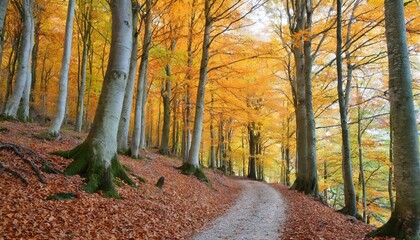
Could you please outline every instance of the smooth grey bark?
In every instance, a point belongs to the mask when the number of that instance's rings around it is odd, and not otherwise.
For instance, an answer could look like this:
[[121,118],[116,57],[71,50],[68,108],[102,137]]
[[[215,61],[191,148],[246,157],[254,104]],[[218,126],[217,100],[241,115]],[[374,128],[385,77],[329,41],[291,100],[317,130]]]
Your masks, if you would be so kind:
[[[304,67],[305,64],[303,48],[303,35],[294,41],[292,48],[292,52],[294,56],[296,81],[296,102],[295,106],[296,124],[296,142],[297,164],[297,170],[296,179],[292,186],[292,189],[301,191],[305,191],[305,182],[306,178],[308,153],[307,142],[307,129],[306,97],[305,99],[306,93]],[[305,12],[305,7],[300,0],[295,0],[294,16],[295,26],[291,26],[291,34],[294,35],[304,30],[305,18],[304,20]]]
[[138,13],[140,10],[140,6],[138,5],[133,7],[133,37],[132,50],[130,64],[129,74],[125,91],[123,106],[120,119],[117,137],[118,151],[126,153],[129,149],[128,140],[131,115],[132,106],[135,80],[138,59],[137,61],[138,41],[139,30],[137,29],[138,23]]
[[[305,100],[307,128],[307,137],[306,141],[307,147],[307,169],[305,179],[305,185],[304,189],[305,193],[317,197],[319,196],[318,187],[317,160],[316,157],[316,132],[315,119],[313,110],[312,95],[312,67],[313,63],[312,50],[311,35],[307,36],[309,37],[305,37],[304,44],[304,66],[305,88]],[[305,5],[306,11],[306,18],[305,29],[312,29],[312,15],[313,11],[312,6],[312,0],[307,0]]]
[[26,78],[26,82],[22,98],[19,106],[18,113],[18,118],[23,121],[29,121],[30,104],[30,100],[32,80],[32,76],[31,69],[32,71],[31,62],[33,50],[34,34],[35,29],[34,26],[34,21],[33,14],[31,11],[32,15],[31,21],[30,40],[30,52],[29,69],[27,69]]
[[350,140],[347,119],[347,110],[345,104],[345,97],[343,87],[342,60],[342,4],[341,0],[337,0],[337,42],[336,51],[337,73],[337,86],[339,106],[340,116],[342,143],[342,170],[344,185],[344,190],[345,204],[344,208],[339,211],[352,216],[356,216],[357,212],[356,201],[356,197],[353,180],[351,158]]
[[118,177],[131,185],[135,184],[128,176],[117,157],[117,135],[119,120],[123,103],[125,88],[129,70],[132,42],[132,23],[131,0],[115,0],[111,2],[112,22],[112,33],[110,53],[104,81],[95,116],[92,127],[85,141],[71,151],[60,154],[74,160],[64,172],[69,175],[82,174],[87,178],[85,186],[85,190],[90,193],[102,190],[107,197],[119,197],[118,193],[115,189],[114,184],[114,177]]
[[145,80],[143,83],[143,87],[144,93],[142,97],[142,110],[141,125],[140,144],[140,149],[146,149],[146,118],[147,113],[146,110],[147,96],[148,92],[147,87],[148,80],[147,82],[148,77],[146,76]]
[[393,157],[394,163],[396,197],[395,208],[392,212],[391,217],[386,224],[370,235],[385,236],[392,236],[398,239],[420,239],[420,163],[417,125],[415,115],[415,110],[413,101],[412,84],[412,78],[411,73],[404,15],[404,0],[385,0],[385,25],[388,55],[389,81],[389,93],[391,109],[390,115],[394,140],[393,141]]
[[32,4],[32,0],[23,0],[22,3],[23,7],[23,11],[22,13],[24,21],[24,27],[22,32],[21,41],[19,52],[18,65],[17,74],[14,87],[11,96],[6,105],[4,114],[11,117],[16,118],[21,101],[24,96],[24,93],[28,78],[28,73],[30,76],[30,63],[32,48],[33,23]]
[[58,135],[60,131],[63,120],[64,120],[67,102],[68,81],[68,77],[70,64],[71,53],[72,43],[72,37],[74,18],[75,4],[75,0],[69,0],[68,10],[66,23],[65,36],[64,48],[63,52],[62,63],[60,74],[59,87],[59,94],[56,105],[57,107],[56,114],[52,124],[49,129],[48,132],[53,135]]
[[148,66],[149,51],[151,42],[152,33],[151,24],[152,20],[151,15],[151,0],[146,0],[145,30],[144,32],[142,52],[140,64],[139,69],[139,74],[137,88],[137,96],[135,109],[134,132],[133,130],[132,142],[130,148],[130,155],[134,158],[138,158],[138,152],[141,145],[142,135],[145,135],[143,128],[144,128],[145,113],[144,109],[146,96],[146,89]]
[[190,165],[197,169],[200,169],[199,160],[200,145],[202,133],[203,122],[204,112],[205,88],[207,81],[207,68],[209,60],[210,34],[211,27],[213,22],[210,12],[210,0],[205,0],[205,21],[203,39],[202,50],[202,54],[200,66],[199,84],[198,84],[196,105],[195,114],[194,125],[192,137],[192,141],[188,159],[185,163]]

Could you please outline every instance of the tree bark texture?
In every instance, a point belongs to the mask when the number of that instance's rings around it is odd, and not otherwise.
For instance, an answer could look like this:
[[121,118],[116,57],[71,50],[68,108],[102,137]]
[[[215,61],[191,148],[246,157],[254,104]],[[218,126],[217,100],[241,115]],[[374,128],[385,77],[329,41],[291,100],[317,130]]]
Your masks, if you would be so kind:
[[[11,117],[16,118],[18,114],[18,111],[20,106],[21,100],[24,96],[26,86],[28,79],[28,75],[30,75],[30,62],[32,50],[33,31],[33,27],[32,0],[23,0],[22,4],[23,6],[23,11],[24,27],[22,32],[21,41],[19,52],[18,63],[17,75],[12,94],[6,105],[4,114]],[[29,87],[30,90],[30,84]]]
[[71,54],[72,38],[73,27],[75,6],[75,0],[69,0],[68,10],[66,23],[65,36],[64,49],[60,74],[59,87],[59,94],[56,105],[56,114],[54,118],[53,122],[49,129],[49,133],[53,135],[58,135],[59,133],[64,119],[66,106],[67,102],[68,78],[70,63]]
[[138,38],[139,30],[137,29],[138,23],[138,13],[140,10],[140,6],[136,5],[133,5],[132,15],[133,17],[133,37],[131,58],[130,63],[129,74],[125,91],[123,106],[120,119],[117,137],[118,151],[126,153],[129,149],[128,141],[130,124],[132,106],[134,87],[136,74],[137,64]]
[[114,178],[117,177],[131,185],[135,184],[127,174],[117,158],[117,135],[119,120],[123,103],[124,94],[129,70],[132,42],[132,23],[131,0],[115,0],[111,2],[112,22],[112,33],[110,53],[104,81],[95,116],[92,127],[85,141],[80,145],[68,152],[61,153],[62,156],[75,159],[64,172],[69,175],[80,174],[86,177],[85,190],[90,193],[102,190],[107,197],[119,197],[118,193],[115,189],[114,184]]
[[151,13],[151,0],[147,0],[146,3],[145,28],[143,40],[142,54],[139,68],[139,72],[137,88],[137,96],[135,110],[135,114],[134,129],[132,138],[132,142],[130,148],[130,153],[133,158],[138,158],[138,152],[140,147],[142,135],[143,122],[145,118],[143,116],[145,112],[143,108],[145,104],[142,102],[145,98],[146,91],[147,75],[149,52],[151,41],[152,33],[151,24],[152,20]]
[[336,51],[337,73],[337,86],[339,106],[340,116],[342,143],[342,173],[343,175],[344,187],[345,207],[339,211],[347,215],[356,216],[357,212],[356,203],[356,196],[354,188],[351,158],[350,139],[347,120],[347,109],[345,105],[345,96],[343,86],[342,61],[342,16],[342,4],[341,0],[337,0],[337,42]]
[[385,0],[385,24],[388,54],[389,80],[389,88],[391,111],[391,119],[393,135],[393,153],[395,180],[396,198],[395,207],[388,222],[376,231],[373,235],[386,236],[393,236],[399,239],[420,239],[420,164],[418,142],[418,132],[413,101],[412,82],[406,33],[404,14],[404,0]]

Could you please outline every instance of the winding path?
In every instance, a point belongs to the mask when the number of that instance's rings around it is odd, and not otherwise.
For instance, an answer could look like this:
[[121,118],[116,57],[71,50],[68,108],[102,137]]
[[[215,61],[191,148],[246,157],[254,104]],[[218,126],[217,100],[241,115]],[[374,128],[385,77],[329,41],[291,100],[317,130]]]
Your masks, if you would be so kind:
[[281,235],[280,230],[285,220],[285,210],[286,206],[279,192],[267,184],[259,182],[246,180],[237,180],[243,187],[242,194],[235,204],[227,213],[213,221],[208,227],[192,237],[191,240],[210,240],[223,239],[260,240],[280,239]]

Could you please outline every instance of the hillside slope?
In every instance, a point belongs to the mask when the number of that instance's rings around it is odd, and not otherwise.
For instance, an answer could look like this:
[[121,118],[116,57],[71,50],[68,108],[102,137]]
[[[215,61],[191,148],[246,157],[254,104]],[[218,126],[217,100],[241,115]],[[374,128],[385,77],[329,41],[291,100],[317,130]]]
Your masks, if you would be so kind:
[[[48,239],[54,238],[63,239],[131,239],[182,239],[188,237],[197,229],[201,228],[205,223],[224,213],[239,195],[240,188],[235,182],[215,171],[205,170],[212,183],[211,188],[193,177],[180,174],[176,168],[182,164],[179,160],[163,157],[148,151],[142,152],[143,160],[134,160],[124,156],[120,156],[123,163],[130,168],[138,175],[146,179],[147,183],[142,183],[133,177],[138,184],[139,188],[133,188],[125,185],[118,188],[122,200],[104,198],[99,194],[87,194],[82,189],[83,179],[78,176],[67,177],[62,175],[42,173],[47,183],[41,183],[28,163],[19,158],[16,154],[9,150],[1,150],[0,155],[0,161],[6,167],[19,173],[30,182],[26,186],[18,177],[0,170],[0,217],[0,236],[6,239],[27,238]],[[12,143],[32,150],[41,157],[51,162],[54,167],[63,171],[70,161],[59,157],[48,154],[53,151],[70,149],[82,141],[86,135],[75,133],[71,131],[64,131],[62,139],[58,141],[47,141],[34,137],[47,129],[36,124],[24,123],[0,122],[0,143]],[[77,194],[75,199],[63,201],[53,200],[46,200],[47,197],[60,192],[73,192]],[[162,190],[154,186],[161,176],[165,176],[165,183]],[[31,159],[38,168],[42,168],[43,160],[38,158]]]

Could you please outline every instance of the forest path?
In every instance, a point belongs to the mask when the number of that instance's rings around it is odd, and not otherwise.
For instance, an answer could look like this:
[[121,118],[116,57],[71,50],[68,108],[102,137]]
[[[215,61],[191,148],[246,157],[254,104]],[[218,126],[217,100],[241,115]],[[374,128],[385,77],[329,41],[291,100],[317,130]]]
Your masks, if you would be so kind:
[[279,239],[281,235],[280,230],[286,218],[285,213],[286,204],[279,192],[267,184],[261,182],[246,180],[237,180],[243,187],[242,194],[233,207],[226,213],[212,222],[207,228],[194,235],[190,240],[238,239],[245,240],[262,240]]

